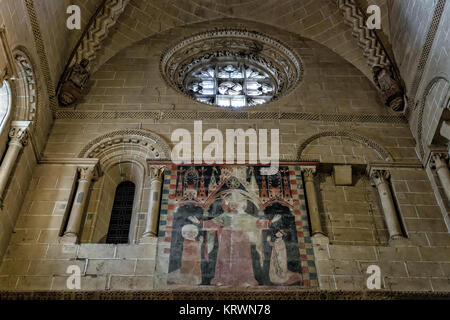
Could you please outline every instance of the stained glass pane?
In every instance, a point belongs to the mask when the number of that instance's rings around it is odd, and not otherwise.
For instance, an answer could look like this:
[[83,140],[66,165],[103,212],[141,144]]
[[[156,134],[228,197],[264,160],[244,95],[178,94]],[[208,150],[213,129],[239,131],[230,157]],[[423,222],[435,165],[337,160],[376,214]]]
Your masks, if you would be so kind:
[[273,80],[269,74],[253,63],[232,61],[219,61],[221,62],[212,63],[194,68],[187,76],[184,82],[187,93],[194,97],[198,101],[209,104],[213,104],[224,107],[230,107],[237,108],[265,103],[273,99],[273,94],[276,88]]

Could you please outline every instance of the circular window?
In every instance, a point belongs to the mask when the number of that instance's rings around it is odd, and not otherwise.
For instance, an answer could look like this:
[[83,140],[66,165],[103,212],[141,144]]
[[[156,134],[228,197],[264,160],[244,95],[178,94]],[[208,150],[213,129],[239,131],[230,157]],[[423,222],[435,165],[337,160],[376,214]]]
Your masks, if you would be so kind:
[[216,30],[195,35],[184,40],[165,52],[161,59],[161,71],[164,78],[172,87],[200,102],[223,107],[237,108],[262,104],[276,99],[293,89],[301,77],[302,71],[300,60],[295,53],[278,41],[258,33],[232,29],[234,30]]
[[274,92],[276,92],[276,83],[270,73],[259,66],[248,62],[240,62],[226,59],[225,61],[205,65],[201,65],[192,69],[185,79],[185,91],[197,100],[206,103],[226,107],[239,107],[256,105],[265,103],[272,100]]

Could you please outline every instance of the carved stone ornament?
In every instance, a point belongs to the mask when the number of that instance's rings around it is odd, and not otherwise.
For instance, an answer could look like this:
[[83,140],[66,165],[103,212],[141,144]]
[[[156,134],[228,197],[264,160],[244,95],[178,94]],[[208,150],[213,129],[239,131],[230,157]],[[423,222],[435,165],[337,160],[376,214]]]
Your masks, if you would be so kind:
[[11,140],[11,142],[16,143],[18,143],[24,146],[27,145],[28,141],[29,134],[28,133],[28,128],[18,127],[12,127],[9,132],[9,136]]
[[87,59],[83,59],[80,63],[73,65],[68,73],[66,78],[63,83],[59,92],[59,103],[64,106],[68,106],[73,104],[77,102],[81,96],[82,91],[90,76],[87,67],[89,62]]
[[83,181],[84,180],[88,181],[92,179],[93,179],[95,172],[95,167],[93,166],[88,166],[84,167],[80,167],[79,166],[78,171],[80,175],[79,181]]
[[163,178],[164,172],[166,168],[165,166],[151,166],[149,167],[150,175],[152,180],[156,179],[157,180],[162,180]]
[[303,174],[305,181],[313,181],[315,173],[316,173],[316,168],[314,167],[302,167],[301,170]]
[[387,181],[390,177],[390,173],[388,170],[380,169],[376,169],[371,172],[370,176],[372,183],[373,186],[377,186],[382,183],[386,183]]
[[223,60],[228,61],[233,60],[257,66],[269,74],[275,85],[272,92],[274,100],[294,89],[296,85],[302,78],[302,64],[295,52],[277,40],[256,32],[234,29],[223,29],[199,33],[187,38],[165,51],[161,57],[160,68],[163,77],[169,85],[181,93],[188,94],[185,81],[190,72],[200,65],[212,64]]
[[440,153],[435,153],[431,156],[430,163],[430,168],[438,170],[442,168],[443,166],[444,168],[446,167],[448,168],[447,162],[448,158],[448,154]]
[[88,79],[98,52],[102,47],[102,43],[108,36],[109,32],[116,23],[118,19],[125,9],[130,0],[105,0],[95,16],[91,21],[75,49],[70,61],[69,66],[62,75],[61,84],[58,90],[58,95],[59,103],[65,107],[75,104],[80,98],[82,90]]
[[373,79],[380,92],[381,97],[386,106],[387,106],[396,112],[400,112],[404,110],[405,105],[404,96],[404,92],[398,80],[395,79],[391,71],[385,68],[378,66],[372,68],[373,74]]

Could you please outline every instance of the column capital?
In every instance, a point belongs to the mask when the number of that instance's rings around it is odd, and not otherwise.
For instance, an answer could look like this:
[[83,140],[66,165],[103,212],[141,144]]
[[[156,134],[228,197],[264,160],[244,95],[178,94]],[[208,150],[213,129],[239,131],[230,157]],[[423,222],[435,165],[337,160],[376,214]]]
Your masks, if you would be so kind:
[[447,163],[448,155],[449,154],[436,152],[431,155],[429,164],[431,169],[434,169],[438,170],[444,167],[444,168],[448,168]]
[[385,169],[372,169],[370,173],[370,178],[373,186],[377,186],[382,183],[386,183],[389,178],[390,178],[390,174],[389,170]]
[[163,178],[164,172],[166,168],[166,166],[162,165],[152,165],[154,166],[149,166],[149,171],[151,178],[151,180],[157,180],[161,181]]
[[91,181],[96,173],[96,166],[81,166],[77,168],[77,170],[79,173],[80,174],[79,181]]
[[9,132],[10,142],[10,144],[17,144],[21,146],[26,146],[28,142],[29,135],[28,131],[28,127],[18,126],[16,126],[12,125]]
[[314,166],[302,166],[301,169],[301,173],[302,171],[305,180],[308,181],[312,181],[316,172],[316,167]]

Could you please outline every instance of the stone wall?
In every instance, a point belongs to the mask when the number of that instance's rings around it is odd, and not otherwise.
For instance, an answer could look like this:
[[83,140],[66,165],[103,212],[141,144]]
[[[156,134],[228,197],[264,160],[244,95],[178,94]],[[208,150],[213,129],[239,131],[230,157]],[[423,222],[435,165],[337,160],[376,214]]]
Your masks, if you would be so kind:
[[[120,20],[99,61],[104,61],[113,56],[93,75],[81,103],[73,110],[59,110],[47,141],[47,136],[52,120],[49,108],[48,76],[54,85],[71,50],[66,48],[58,55],[62,43],[73,44],[75,36],[65,37],[65,33],[52,34],[53,27],[43,27],[44,43],[53,62],[47,70],[33,43],[32,27],[26,19],[27,28],[19,28],[20,14],[27,12],[23,1],[7,0],[0,4],[0,22],[5,21],[9,30],[16,30],[9,39],[12,46],[21,45],[28,47],[38,72],[40,101],[40,124],[34,134],[36,145],[29,144],[21,154],[9,184],[0,217],[0,259],[5,251],[0,268],[0,290],[66,290],[67,266],[78,265],[82,272],[82,289],[87,290],[152,290],[157,238],[150,238],[149,243],[114,245],[94,243],[60,244],[60,236],[71,206],[71,197],[76,181],[76,159],[84,147],[95,138],[116,130],[141,129],[153,132],[169,143],[172,131],[178,128],[185,128],[192,132],[194,119],[203,120],[203,129],[218,128],[224,133],[226,129],[280,129],[280,154],[282,159],[296,160],[302,147],[301,158],[319,160],[323,165],[352,164],[356,168],[353,186],[335,186],[329,171],[320,171],[316,178],[322,222],[329,239],[315,238],[315,257],[319,275],[320,289],[366,290],[366,266],[374,264],[381,267],[383,289],[391,290],[450,291],[450,238],[433,191],[433,187],[416,154],[414,137],[405,118],[391,114],[382,104],[372,83],[360,70],[367,73],[364,59],[351,36],[351,32],[338,17],[340,13],[333,7],[312,1],[294,8],[289,4],[285,4],[287,14],[281,17],[274,9],[267,14],[260,8],[258,20],[270,19],[271,23],[316,39],[324,45],[288,32],[250,22],[252,29],[274,35],[298,52],[304,64],[304,78],[295,91],[270,104],[223,114],[218,107],[200,104],[168,87],[159,74],[159,61],[162,51],[185,35],[224,25],[224,21],[173,29],[146,39],[153,32],[189,22],[198,22],[205,18],[220,17],[218,8],[208,9],[191,6],[177,7],[178,1],[164,7],[133,0]],[[394,24],[391,19],[389,38],[401,45],[393,48],[408,89],[413,80],[419,49],[423,45],[425,28],[431,17],[430,11],[416,1],[409,7],[403,7],[396,1],[393,5],[393,20],[405,16],[424,21],[411,37],[401,30],[404,23]],[[399,219],[406,239],[389,243],[384,218],[377,194],[363,168],[372,162],[382,163],[391,173],[390,181]],[[108,207],[117,177],[106,175],[92,185],[85,218],[82,241],[99,242],[108,224]],[[65,5],[54,2],[37,2],[36,9],[41,21],[46,20]],[[151,30],[143,30],[142,21],[147,21],[152,11],[167,12],[161,20],[152,19]],[[148,195],[143,195],[141,208],[135,212],[141,215],[147,211]],[[89,223],[101,213],[97,234]],[[91,13],[95,6],[79,1],[85,11]],[[72,159],[72,164],[57,164],[62,158]],[[143,40],[114,55],[118,51],[137,40]],[[137,224],[137,235],[142,232],[141,225]],[[231,9],[230,15],[240,14]],[[335,38],[329,35],[337,30]]]

